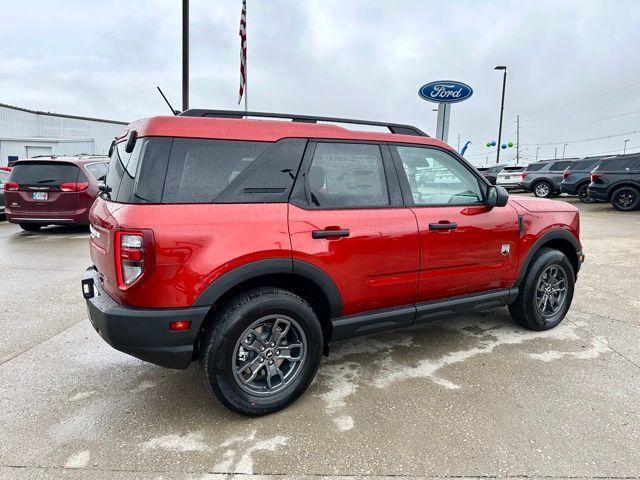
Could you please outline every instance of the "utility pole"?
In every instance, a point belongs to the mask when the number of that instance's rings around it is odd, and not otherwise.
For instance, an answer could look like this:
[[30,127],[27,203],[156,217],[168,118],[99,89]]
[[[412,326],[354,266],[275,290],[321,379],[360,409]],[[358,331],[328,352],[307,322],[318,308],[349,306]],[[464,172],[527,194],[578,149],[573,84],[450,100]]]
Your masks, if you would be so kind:
[[501,137],[502,131],[503,117],[505,94],[506,85],[507,67],[505,66],[497,66],[493,68],[496,70],[503,70],[504,72],[503,77],[503,81],[501,102],[500,119],[499,128],[499,132],[497,145],[496,164],[500,164],[499,163],[501,144]]
[[567,143],[564,143],[563,146],[563,150],[562,159],[566,158],[565,157],[565,154]]
[[182,106],[183,112],[189,108],[189,0],[182,0]]
[[519,122],[519,115],[517,115],[517,129],[516,148],[516,164],[519,164],[520,157],[519,154],[519,129],[520,131]]
[[557,159],[557,147],[558,146],[554,147],[554,160]]
[[539,145],[536,149],[536,154],[535,159],[537,163],[538,160],[538,154],[541,147]]
[[626,154],[626,150],[627,144],[630,140],[631,139],[625,139],[624,141],[624,145],[623,154]]
[[457,151],[460,152],[460,146],[461,136],[462,135],[458,134],[457,147]]

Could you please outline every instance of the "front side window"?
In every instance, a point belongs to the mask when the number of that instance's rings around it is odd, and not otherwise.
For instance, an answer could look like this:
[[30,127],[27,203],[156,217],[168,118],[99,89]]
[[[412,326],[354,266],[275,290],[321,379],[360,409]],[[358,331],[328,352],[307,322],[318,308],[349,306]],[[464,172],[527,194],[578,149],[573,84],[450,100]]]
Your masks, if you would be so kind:
[[477,178],[455,158],[441,150],[419,147],[396,146],[397,150],[404,169],[415,205],[446,205],[477,204],[482,203],[483,199],[482,191]]
[[380,146],[371,144],[318,143],[309,169],[307,187],[310,204],[317,207],[332,208],[355,208],[385,206],[389,205],[389,197]]

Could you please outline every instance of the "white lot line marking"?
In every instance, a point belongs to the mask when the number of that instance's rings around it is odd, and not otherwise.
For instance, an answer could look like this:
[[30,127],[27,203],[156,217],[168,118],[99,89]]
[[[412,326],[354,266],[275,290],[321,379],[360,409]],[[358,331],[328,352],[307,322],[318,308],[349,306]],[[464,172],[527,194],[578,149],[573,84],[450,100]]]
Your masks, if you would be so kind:
[[[476,344],[471,348],[447,353],[437,358],[425,358],[411,365],[403,364],[391,354],[399,347],[410,348],[420,347],[411,336],[406,335],[397,339],[383,340],[375,337],[356,339],[351,343],[339,344],[319,373],[322,382],[329,388],[327,392],[317,395],[325,401],[325,412],[336,425],[338,429],[344,431],[353,428],[353,418],[344,412],[347,398],[355,393],[359,387],[372,385],[378,388],[387,388],[398,382],[419,378],[426,378],[441,386],[450,389],[458,389],[462,387],[437,375],[440,370],[449,365],[463,362],[475,356],[490,353],[499,346],[520,344],[534,340],[547,338],[556,340],[581,341],[577,331],[581,326],[581,322],[572,322],[566,321],[554,329],[541,332],[527,331],[515,325],[502,322],[491,323],[477,318],[469,320],[458,320],[448,324],[441,322],[438,326],[477,340]],[[591,359],[611,350],[603,337],[597,337],[592,340],[590,348],[580,351],[549,351],[538,354],[529,354],[530,358],[547,362],[562,358]],[[375,372],[366,371],[360,363],[350,361],[333,363],[350,355],[364,354],[377,357]],[[425,329],[424,325],[408,330]]]
[[95,391],[83,391],[85,392],[80,392],[76,394],[69,398],[69,401],[74,402],[83,400],[92,396],[97,392]]
[[195,451],[205,451],[209,449],[208,445],[203,442],[203,435],[200,433],[189,433],[182,436],[175,434],[156,437],[151,439],[143,444],[143,448],[148,449],[163,449],[182,452]]
[[212,452],[223,449],[221,457],[214,467],[216,472],[237,474],[253,474],[253,453],[260,451],[275,451],[278,447],[287,445],[289,438],[279,435],[264,439],[257,439],[257,431],[253,430],[245,436],[234,436],[229,438],[216,447],[212,447],[206,444],[202,433],[190,433],[183,435],[166,435],[153,438],[141,445],[144,450],[161,449],[176,452]]
[[84,450],[69,456],[64,466],[65,468],[78,469],[86,467],[88,465],[90,458],[90,454],[89,450]]

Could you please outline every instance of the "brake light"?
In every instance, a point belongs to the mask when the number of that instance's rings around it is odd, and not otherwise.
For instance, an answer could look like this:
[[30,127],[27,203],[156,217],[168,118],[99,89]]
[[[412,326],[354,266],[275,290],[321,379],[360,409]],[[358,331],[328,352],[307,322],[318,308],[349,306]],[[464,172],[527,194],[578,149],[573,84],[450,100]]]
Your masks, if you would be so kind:
[[115,238],[116,275],[119,288],[125,290],[141,280],[146,275],[150,274],[155,266],[154,247],[154,242],[152,230],[144,229],[145,230],[127,231],[116,231]]
[[191,327],[191,323],[193,322],[189,321],[179,320],[180,321],[175,321],[170,323],[168,328],[172,331],[182,331],[189,330]]
[[4,183],[4,190],[7,191],[15,191],[19,189],[20,187],[18,183],[10,181],[8,181]]
[[591,182],[597,182],[599,178],[601,178],[603,175],[603,173],[591,173]]
[[565,179],[571,175],[573,173],[570,171],[566,171],[566,169],[563,173],[563,179]]
[[83,191],[87,189],[89,185],[88,182],[70,182],[66,183],[62,183],[59,187],[61,191],[66,192],[76,192]]
[[521,173],[521,178],[524,180],[528,175],[528,173],[524,172]]

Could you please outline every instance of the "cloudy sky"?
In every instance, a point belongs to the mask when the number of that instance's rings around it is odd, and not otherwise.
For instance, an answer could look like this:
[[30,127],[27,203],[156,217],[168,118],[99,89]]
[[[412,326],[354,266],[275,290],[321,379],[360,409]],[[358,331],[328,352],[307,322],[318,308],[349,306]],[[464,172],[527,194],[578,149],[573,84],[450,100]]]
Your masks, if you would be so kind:
[[[463,1],[248,0],[249,108],[254,110],[354,117],[416,124],[431,135],[435,130],[435,105],[421,100],[416,93],[421,84],[440,79],[456,79],[473,86],[474,94],[469,100],[453,106],[449,143],[473,141],[466,155],[476,164],[496,155],[484,145],[497,137],[502,74],[492,69],[497,64],[508,65],[508,72],[503,141],[516,141],[516,115],[521,115],[520,146],[525,161],[538,157],[568,156],[621,152],[626,138],[628,151],[640,151],[640,0]],[[180,105],[181,33],[181,0],[49,0],[2,1],[2,27],[0,33],[0,102],[34,109],[123,120],[168,113],[154,86],[160,85],[178,109]],[[237,109],[240,0],[191,0],[191,107]],[[514,157],[516,148],[505,151],[507,159]]]

